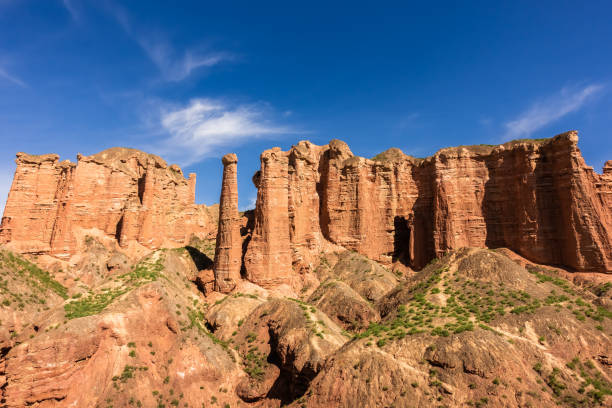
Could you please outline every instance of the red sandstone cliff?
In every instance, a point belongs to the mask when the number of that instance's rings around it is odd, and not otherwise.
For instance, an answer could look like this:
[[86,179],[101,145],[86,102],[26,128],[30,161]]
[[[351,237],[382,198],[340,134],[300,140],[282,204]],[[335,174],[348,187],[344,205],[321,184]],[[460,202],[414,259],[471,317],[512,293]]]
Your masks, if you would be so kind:
[[612,272],[612,162],[607,162],[601,175],[585,164],[577,145],[577,132],[569,132],[550,139],[516,141],[496,146],[465,146],[443,149],[427,159],[412,158],[393,148],[370,159],[354,156],[345,142],[335,140],[322,147],[303,141],[284,152],[277,148],[262,153],[260,171],[253,177],[259,192],[252,227],[244,252],[239,230],[235,156],[226,156],[221,200],[222,214],[218,227],[214,211],[194,204],[195,174],[185,179],[177,166],[168,166],[161,158],[131,149],[113,148],[92,156],[78,156],[78,163],[60,162],[57,155],[32,156],[19,152],[16,172],[0,229],[0,243],[8,243],[19,252],[49,254],[65,259],[77,252],[77,238],[82,230],[98,229],[124,247],[136,245],[151,248],[184,246],[192,235],[213,235],[219,230],[215,265],[217,290],[230,291],[239,279],[242,266],[248,280],[263,286],[293,285],[298,272],[310,271],[318,264],[321,252],[340,246],[387,264],[396,261],[417,269],[449,250],[465,247],[507,247],[536,263],[565,266],[576,271]]
[[50,254],[62,258],[68,258],[76,252],[78,232],[87,229],[97,229],[116,240],[123,248],[138,244],[148,248],[184,246],[192,235],[214,235],[216,228],[216,210],[195,204],[195,174],[190,174],[189,179],[185,179],[180,168],[175,165],[169,166],[157,156],[132,149],[120,148],[111,148],[95,155],[79,156],[77,164],[67,161],[59,162],[59,157],[54,154],[35,156],[22,153],[17,154],[17,167],[0,228],[0,243],[11,243],[11,247],[22,253]]
[[261,170],[253,177],[258,190],[254,231],[243,258],[248,280],[266,286],[291,282],[293,269],[312,269],[323,247],[332,242],[386,264],[396,259],[418,270],[433,258],[450,250],[465,247],[507,247],[538,263],[564,266],[577,271],[612,272],[612,163],[607,163],[602,176],[586,165],[577,146],[577,132],[569,132],[546,140],[520,140],[494,146],[465,146],[443,149],[425,160],[404,155],[399,149],[391,149],[371,159],[354,156],[346,144],[336,140],[325,146],[316,146],[308,142],[300,142],[286,153],[277,148],[263,152],[261,159]]

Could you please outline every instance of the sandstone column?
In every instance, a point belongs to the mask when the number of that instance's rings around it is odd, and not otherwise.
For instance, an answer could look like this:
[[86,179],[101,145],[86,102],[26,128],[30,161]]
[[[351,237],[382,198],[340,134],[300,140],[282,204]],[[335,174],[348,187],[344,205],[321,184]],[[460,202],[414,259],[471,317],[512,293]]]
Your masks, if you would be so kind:
[[263,287],[271,287],[283,284],[289,284],[293,276],[290,236],[290,229],[288,199],[288,152],[283,152],[277,147],[272,149],[264,151],[261,156],[261,171],[253,178],[258,190],[255,214],[255,221],[253,233],[244,258],[247,279]]
[[227,293],[233,290],[240,278],[242,246],[240,232],[240,219],[238,211],[237,166],[237,157],[234,153],[225,155],[222,159],[224,167],[219,209],[219,219],[214,262],[215,286],[216,290]]
[[188,179],[189,191],[190,195],[189,196],[189,202],[191,203],[195,203],[195,199],[196,179],[196,173],[189,173]]

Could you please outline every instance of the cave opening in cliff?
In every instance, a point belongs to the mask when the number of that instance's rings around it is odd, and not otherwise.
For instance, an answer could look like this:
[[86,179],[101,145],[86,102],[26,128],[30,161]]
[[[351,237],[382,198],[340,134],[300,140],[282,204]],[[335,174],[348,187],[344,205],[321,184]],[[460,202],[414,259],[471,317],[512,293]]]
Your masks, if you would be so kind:
[[143,199],[145,190],[146,178],[146,174],[145,172],[138,180],[138,195],[141,206],[143,203]]
[[124,216],[122,215],[116,225],[115,233],[115,237],[116,241],[120,244],[124,220]]
[[392,259],[394,262],[398,261],[405,265],[409,265],[411,256],[410,251],[411,245],[410,241],[411,235],[411,228],[409,219],[402,216],[394,216],[394,235]]

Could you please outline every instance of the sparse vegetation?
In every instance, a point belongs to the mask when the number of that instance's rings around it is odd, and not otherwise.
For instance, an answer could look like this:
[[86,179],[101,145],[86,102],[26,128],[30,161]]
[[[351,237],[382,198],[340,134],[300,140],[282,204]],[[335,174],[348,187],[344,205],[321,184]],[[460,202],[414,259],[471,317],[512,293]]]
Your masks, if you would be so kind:
[[113,302],[117,298],[137,287],[141,286],[146,283],[154,281],[160,278],[163,267],[163,252],[160,252],[155,263],[149,259],[145,260],[134,266],[130,272],[119,276],[114,281],[118,286],[113,287],[105,286],[95,292],[91,292],[77,299],[72,299],[64,305],[65,314],[67,319],[71,319],[98,314]]
[[[31,305],[31,307],[47,309],[47,299],[49,292],[54,293],[63,299],[68,299],[67,289],[53,278],[48,272],[44,271],[33,263],[9,251],[0,250],[0,293],[1,305],[5,307],[12,307],[18,310],[24,310],[27,305]],[[28,286],[29,291],[25,292],[15,290],[16,286],[24,283]]]

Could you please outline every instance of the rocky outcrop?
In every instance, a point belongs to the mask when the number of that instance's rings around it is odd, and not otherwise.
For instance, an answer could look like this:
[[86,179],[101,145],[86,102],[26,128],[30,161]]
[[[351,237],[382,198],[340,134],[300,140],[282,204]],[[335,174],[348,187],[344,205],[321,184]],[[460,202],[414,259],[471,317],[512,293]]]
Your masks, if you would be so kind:
[[282,406],[304,394],[309,383],[322,368],[326,358],[348,341],[341,333],[341,329],[323,313],[308,305],[297,300],[275,299],[267,302],[254,309],[239,328],[234,339],[239,354],[242,359],[243,368],[248,375],[236,386],[236,394],[246,402],[256,402],[265,398],[269,400],[280,400]]
[[289,166],[288,153],[277,148],[265,151],[261,156],[261,170],[252,178],[258,190],[253,232],[244,257],[244,262],[246,269],[246,277],[250,281],[263,286],[270,286],[290,282],[292,275],[292,258],[290,240],[289,189]]
[[215,284],[217,290],[226,293],[234,289],[240,277],[241,264],[242,242],[240,231],[242,221],[239,214],[238,209],[237,170],[237,158],[235,154],[229,154],[224,156],[222,160],[224,167],[219,209],[219,219],[214,262]]
[[465,247],[507,247],[536,263],[563,266],[578,271],[612,272],[612,163],[607,163],[602,176],[586,165],[577,146],[577,132],[571,131],[550,139],[513,141],[500,145],[463,146],[443,149],[424,160],[405,155],[398,149],[390,149],[371,159],[354,156],[345,143],[334,140],[324,147],[301,141],[286,153],[277,148],[264,152],[261,157],[262,168],[253,178],[258,189],[254,230],[244,258],[247,279],[264,286],[292,282],[292,270],[313,270],[322,251],[330,244],[336,244],[386,264],[397,260],[417,270],[449,250]]
[[22,253],[47,254],[66,259],[76,253],[80,231],[96,229],[115,239],[121,247],[142,246],[151,249],[162,247],[175,247],[185,245],[192,235],[214,235],[216,231],[216,209],[194,204],[196,174],[191,174],[185,179],[180,168],[175,165],[168,166],[160,157],[136,150],[123,148],[111,148],[95,155],[87,156],[78,155],[78,164],[67,161],[59,162],[59,156],[52,154],[37,156],[17,153],[17,167],[0,228],[0,243],[10,243],[11,248]]

